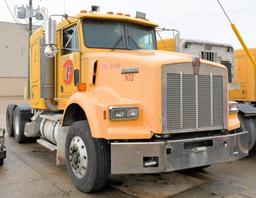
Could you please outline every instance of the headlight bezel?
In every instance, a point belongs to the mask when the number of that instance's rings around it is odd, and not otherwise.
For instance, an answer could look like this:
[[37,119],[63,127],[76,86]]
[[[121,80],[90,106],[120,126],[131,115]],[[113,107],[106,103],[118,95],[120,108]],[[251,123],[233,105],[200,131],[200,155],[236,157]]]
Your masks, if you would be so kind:
[[[115,121],[130,120],[137,120],[139,117],[139,107],[135,106],[110,106],[109,109],[109,118],[111,121]],[[124,114],[124,115],[119,117],[117,116],[117,112],[123,112]],[[131,113],[134,113],[134,115],[131,115]]]

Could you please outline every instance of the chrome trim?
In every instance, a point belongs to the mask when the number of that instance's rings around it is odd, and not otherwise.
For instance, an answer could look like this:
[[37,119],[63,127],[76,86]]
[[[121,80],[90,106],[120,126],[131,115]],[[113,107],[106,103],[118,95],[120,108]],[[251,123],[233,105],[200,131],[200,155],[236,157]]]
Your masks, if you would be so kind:
[[210,106],[211,110],[210,112],[211,114],[211,126],[213,126],[213,75],[214,74],[210,73],[210,99],[211,99],[210,103],[211,107]]
[[198,130],[198,75],[195,75],[195,93],[196,107],[196,130]]
[[183,129],[173,130],[170,132],[175,133],[179,133],[194,132],[209,131],[215,130],[219,130],[223,128],[223,126],[213,126],[215,127],[210,126],[208,127],[204,127],[196,129],[198,130],[188,129]]
[[[163,65],[162,72],[162,126],[163,132],[164,134],[175,133],[192,132],[196,131],[209,130],[216,130],[227,129],[228,123],[228,105],[228,97],[227,99],[228,86],[227,73],[225,68],[203,63],[201,63],[200,67],[200,71],[199,75],[203,75],[222,76],[223,80],[223,126],[211,126],[204,128],[195,129],[195,128],[188,129],[172,130],[168,130],[167,127],[167,94],[168,96],[167,89],[167,75],[168,73],[179,74],[182,72],[182,77],[186,74],[193,74],[193,70],[192,63],[181,63],[179,64],[169,64]],[[212,108],[212,113],[213,115],[214,108]],[[184,112],[183,114],[183,123],[184,121]],[[212,99],[213,97],[214,96],[212,92]],[[212,103],[213,105],[213,100]]]
[[[213,164],[237,160],[246,157],[248,154],[248,144],[249,140],[248,136],[248,132],[242,132],[240,133],[232,134],[198,138],[174,140],[170,140],[155,142],[111,142],[111,174],[129,174],[152,173],[168,172]],[[200,141],[205,141],[209,143],[205,146],[201,146]],[[193,145],[189,147],[185,145]],[[146,157],[148,161],[144,161]],[[197,146],[192,146],[198,143]]]
[[[164,104],[167,104],[167,73],[162,72],[162,102],[161,106],[162,110],[162,121],[163,133],[168,133],[167,128],[167,105]],[[164,69],[163,70],[164,72]]]
[[180,74],[180,90],[181,88],[180,93],[180,126],[182,129],[183,125],[183,75],[181,71]]

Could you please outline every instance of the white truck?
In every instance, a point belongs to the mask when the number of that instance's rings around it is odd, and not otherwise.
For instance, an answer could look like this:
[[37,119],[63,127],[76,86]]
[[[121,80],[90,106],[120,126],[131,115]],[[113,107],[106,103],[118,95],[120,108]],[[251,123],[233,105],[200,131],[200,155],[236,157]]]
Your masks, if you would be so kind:
[[235,58],[234,54],[234,50],[233,46],[229,44],[219,43],[194,39],[186,39],[180,38],[180,33],[178,30],[161,28],[162,29],[158,29],[158,49],[162,50],[178,52],[189,54],[200,57],[202,59],[203,59],[221,64],[227,67],[228,73],[228,78],[229,84],[233,82]]

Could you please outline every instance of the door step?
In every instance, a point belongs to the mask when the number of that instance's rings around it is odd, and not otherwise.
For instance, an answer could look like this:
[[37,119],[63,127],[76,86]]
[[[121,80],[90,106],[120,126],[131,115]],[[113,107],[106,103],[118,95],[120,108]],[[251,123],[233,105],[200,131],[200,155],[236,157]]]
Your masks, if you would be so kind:
[[37,142],[39,144],[47,149],[51,151],[56,151],[57,150],[57,146],[43,139],[38,139]]

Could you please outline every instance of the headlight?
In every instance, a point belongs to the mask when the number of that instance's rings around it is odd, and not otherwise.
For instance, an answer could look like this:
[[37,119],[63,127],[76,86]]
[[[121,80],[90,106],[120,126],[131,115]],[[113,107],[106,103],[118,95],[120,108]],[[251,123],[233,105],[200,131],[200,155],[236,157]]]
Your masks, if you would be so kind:
[[137,107],[111,107],[109,108],[110,116],[110,120],[131,120],[138,119],[139,115],[139,108]]
[[232,113],[238,113],[239,112],[238,103],[233,101],[230,101],[229,104],[229,112]]

